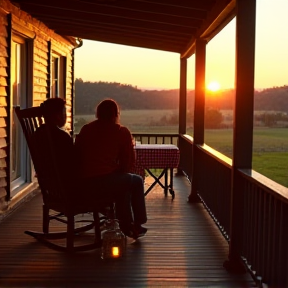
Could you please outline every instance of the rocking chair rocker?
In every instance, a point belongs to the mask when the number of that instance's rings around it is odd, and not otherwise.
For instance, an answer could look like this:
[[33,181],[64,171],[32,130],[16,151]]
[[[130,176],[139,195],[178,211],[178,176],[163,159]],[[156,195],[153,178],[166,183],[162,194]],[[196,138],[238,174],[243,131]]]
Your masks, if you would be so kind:
[[[46,140],[49,148],[47,152],[51,160],[51,167],[45,167],[37,152],[39,148],[35,142],[34,135],[36,130],[44,123],[43,112],[43,104],[38,107],[33,107],[21,110],[19,106],[15,108],[15,112],[19,120],[24,133],[38,179],[39,186],[41,190],[43,201],[43,232],[29,231],[25,231],[25,233],[35,238],[49,247],[61,251],[73,252],[90,250],[101,247],[102,243],[100,226],[106,217],[104,216],[99,217],[100,211],[109,211],[108,206],[113,213],[109,217],[114,217],[113,211],[113,204],[109,203],[88,203],[76,204],[68,200],[70,195],[63,190],[64,184],[57,170],[54,160],[52,140],[48,131]],[[75,245],[75,236],[81,233],[95,228],[94,242],[90,244],[85,244]],[[49,225],[51,220],[56,220],[66,224],[66,230],[62,232],[49,232]],[[79,224],[75,219],[75,215],[93,213],[93,220],[84,220],[78,222],[88,222]],[[58,244],[54,239],[66,239],[66,244]]]

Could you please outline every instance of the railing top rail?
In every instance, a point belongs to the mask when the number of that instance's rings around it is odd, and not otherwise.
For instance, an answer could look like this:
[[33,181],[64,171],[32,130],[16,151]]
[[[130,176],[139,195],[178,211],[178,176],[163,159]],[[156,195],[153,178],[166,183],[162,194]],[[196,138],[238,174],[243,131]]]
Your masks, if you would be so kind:
[[240,169],[238,170],[242,173],[243,177],[253,182],[257,185],[261,187],[264,191],[266,191],[271,194],[275,197],[284,202],[288,204],[288,188],[278,183],[251,169]]
[[179,136],[178,134],[179,138],[183,138],[184,139],[192,144],[193,144],[194,139],[193,138],[191,135],[185,134],[179,134]]
[[203,151],[207,154],[221,162],[226,166],[228,166],[230,169],[232,166],[232,159],[226,156],[220,152],[205,144],[201,145],[196,145],[196,147]]
[[143,133],[135,132],[137,133],[132,132],[132,134],[134,137],[137,136],[152,137],[177,137],[180,135],[177,133],[170,133],[172,134],[168,133]]

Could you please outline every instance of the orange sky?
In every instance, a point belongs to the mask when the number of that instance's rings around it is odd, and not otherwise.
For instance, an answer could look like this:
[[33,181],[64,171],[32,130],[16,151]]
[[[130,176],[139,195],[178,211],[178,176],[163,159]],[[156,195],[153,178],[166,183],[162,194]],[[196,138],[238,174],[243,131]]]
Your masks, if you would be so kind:
[[[148,89],[179,89],[180,54],[140,48],[131,47],[93,41],[84,40],[84,45],[80,48],[75,50],[75,70],[76,78],[81,78],[85,81],[93,81],[118,82],[124,84],[130,84],[139,88]],[[277,86],[288,85],[288,34],[284,27],[288,27],[288,19],[287,15],[288,7],[288,0],[257,0],[256,29],[256,48],[255,71],[255,88],[267,88]],[[207,56],[206,80],[207,84],[213,81],[218,81],[222,89],[234,88],[235,64],[235,18],[213,39],[207,45]],[[194,89],[194,55],[188,59],[188,77],[187,81],[188,89]]]

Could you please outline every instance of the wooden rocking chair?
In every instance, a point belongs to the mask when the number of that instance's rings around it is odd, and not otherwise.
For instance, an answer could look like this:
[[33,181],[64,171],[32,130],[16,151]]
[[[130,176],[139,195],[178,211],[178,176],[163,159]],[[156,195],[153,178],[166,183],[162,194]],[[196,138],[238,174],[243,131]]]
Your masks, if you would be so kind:
[[[51,154],[51,168],[44,167],[39,158],[39,153],[37,153],[37,146],[34,139],[34,133],[44,123],[43,112],[43,105],[38,107],[33,107],[21,110],[19,106],[15,108],[15,112],[19,120],[24,133],[31,156],[37,176],[43,199],[43,232],[29,231],[25,231],[25,233],[35,238],[46,245],[57,250],[71,252],[84,251],[94,249],[101,247],[101,235],[100,226],[105,217],[99,217],[99,211],[109,211],[106,207],[110,207],[110,212],[114,205],[110,203],[96,203],[72,204],[69,200],[69,194],[63,191],[63,184],[54,161],[53,160],[53,148],[46,152]],[[95,228],[95,237],[93,243],[89,244],[75,245],[75,236],[81,233]],[[62,232],[49,232],[49,224],[51,220],[56,220],[66,224],[66,229]],[[78,222],[88,222],[79,226],[75,218],[77,214],[93,213],[93,220],[84,220]],[[54,239],[62,239],[66,237],[66,245],[55,243]],[[47,143],[51,143],[51,138],[47,132]],[[114,213],[108,216],[114,217]]]

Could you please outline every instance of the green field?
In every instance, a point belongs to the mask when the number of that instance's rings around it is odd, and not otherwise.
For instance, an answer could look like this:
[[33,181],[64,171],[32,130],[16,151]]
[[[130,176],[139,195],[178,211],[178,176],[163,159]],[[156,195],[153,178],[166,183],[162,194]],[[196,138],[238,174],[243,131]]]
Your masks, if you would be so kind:
[[[161,125],[161,120],[164,116],[168,118],[174,115],[178,115],[178,110],[150,110],[144,109],[142,110],[122,110],[120,113],[120,121],[122,125],[126,126],[133,132],[144,132],[148,133],[149,132],[154,133],[160,132],[156,130],[162,129],[160,125]],[[78,133],[84,121],[88,122],[95,119],[95,115],[76,115],[74,120],[81,122],[81,125],[76,125],[76,133]],[[165,127],[169,133],[177,133],[178,127],[174,125],[170,127]]]
[[[288,128],[257,128],[254,129],[253,142],[253,161],[252,166],[254,170],[279,183],[288,188]],[[169,118],[176,114],[177,110],[131,110],[127,111],[121,111],[121,123],[129,128],[133,133],[178,133],[178,125],[169,125],[161,126],[161,119],[165,116]],[[231,158],[233,153],[233,129],[206,129],[204,134],[205,138],[205,143],[218,151]],[[75,117],[76,123],[76,133],[78,133],[83,124],[94,119],[93,115],[89,116],[85,115],[78,115]],[[191,128],[187,129],[187,134],[192,136],[193,132]]]
[[[286,187],[288,187],[288,128],[255,128],[253,136],[253,153],[252,168],[256,171]],[[220,129],[218,130],[205,130],[205,143],[215,149],[232,159],[233,147],[232,143],[233,139],[233,133],[232,129]]]
[[[255,128],[253,136],[253,151],[258,153],[271,152],[288,152],[288,128],[271,128],[263,127],[261,128]],[[233,149],[232,145],[233,139],[233,129],[205,129],[205,143],[210,146],[221,152],[227,156],[231,157]],[[194,132],[190,131],[189,130],[189,134]]]
[[253,156],[253,169],[258,172],[286,187],[288,187],[288,152],[267,152],[263,153],[254,153]]

